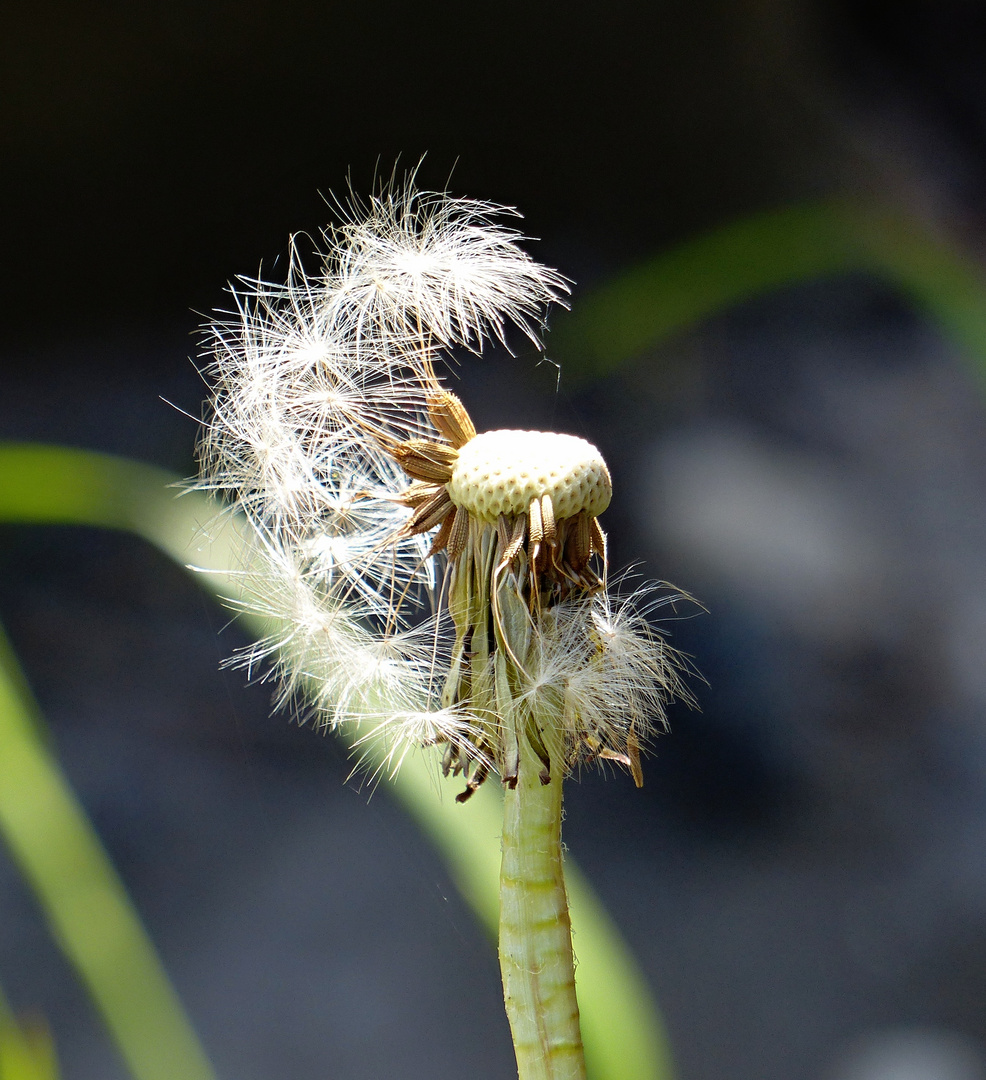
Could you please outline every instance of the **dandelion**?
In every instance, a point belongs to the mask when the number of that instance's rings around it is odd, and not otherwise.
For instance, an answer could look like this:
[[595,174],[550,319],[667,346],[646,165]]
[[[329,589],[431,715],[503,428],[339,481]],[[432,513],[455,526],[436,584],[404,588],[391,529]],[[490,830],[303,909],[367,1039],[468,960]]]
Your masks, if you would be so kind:
[[611,502],[611,476],[597,448],[574,435],[513,430],[478,433],[462,401],[443,384],[438,367],[457,347],[479,353],[490,340],[503,343],[511,326],[538,343],[545,310],[568,295],[565,279],[527,256],[502,218],[517,212],[494,204],[417,191],[410,180],[344,207],[342,221],[324,233],[321,271],[309,277],[293,244],[286,285],[242,278],[234,291],[235,309],[209,327],[211,409],[200,446],[201,480],[244,516],[256,541],[247,603],[271,619],[272,633],[239,658],[250,670],[271,666],[280,678],[279,704],[300,699],[327,728],[344,729],[375,771],[393,772],[413,747],[436,747],[445,776],[460,777],[462,803],[494,772],[506,788],[501,879],[501,968],[521,1080],[584,1077],[560,839],[562,780],[574,768],[595,759],[620,763],[642,784],[641,750],[663,724],[665,703],[683,695],[680,660],[645,618],[656,593],[649,585],[620,600],[609,587],[606,538],[598,519]]

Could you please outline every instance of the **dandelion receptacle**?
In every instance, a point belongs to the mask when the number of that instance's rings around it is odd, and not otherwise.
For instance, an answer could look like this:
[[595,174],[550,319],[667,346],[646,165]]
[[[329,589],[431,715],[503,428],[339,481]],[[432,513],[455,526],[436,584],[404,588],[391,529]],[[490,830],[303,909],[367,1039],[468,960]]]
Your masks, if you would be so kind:
[[613,496],[610,474],[596,447],[575,435],[517,430],[477,432],[464,404],[439,375],[453,352],[479,354],[517,330],[539,345],[547,307],[567,298],[566,280],[524,252],[519,234],[501,222],[515,211],[489,203],[418,191],[409,180],[347,204],[338,223],[324,232],[320,271],[307,273],[293,244],[285,283],[240,278],[232,291],[236,306],[208,326],[208,379],[213,389],[199,449],[201,486],[214,492],[246,523],[254,554],[244,569],[246,604],[269,618],[271,634],[237,658],[247,668],[277,673],[279,704],[292,702],[326,728],[342,730],[372,773],[390,774],[413,748],[433,752],[463,803],[494,774],[505,789],[501,876],[500,956],[505,998],[521,1080],[578,1080],[584,1073],[561,845],[562,784],[572,769],[598,759],[617,762],[642,784],[641,751],[663,722],[667,700],[684,695],[679,658],[646,617],[660,594],[648,585],[622,597],[609,581],[606,537],[599,520]]

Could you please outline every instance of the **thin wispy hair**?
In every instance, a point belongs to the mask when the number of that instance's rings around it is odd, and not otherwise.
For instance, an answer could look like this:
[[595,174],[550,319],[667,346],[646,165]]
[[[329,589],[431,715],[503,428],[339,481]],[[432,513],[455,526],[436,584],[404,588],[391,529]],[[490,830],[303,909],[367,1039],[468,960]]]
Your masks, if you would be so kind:
[[[452,531],[441,492],[415,480],[397,451],[426,444],[446,451],[452,420],[440,421],[435,402],[443,392],[435,365],[457,347],[479,353],[486,342],[506,343],[511,327],[539,344],[547,306],[564,302],[569,286],[559,272],[538,264],[519,245],[523,237],[499,219],[519,216],[513,208],[416,189],[410,180],[384,186],[368,199],[343,202],[340,222],[324,231],[320,270],[306,273],[298,244],[292,241],[284,284],[242,277],[232,288],[233,306],[206,327],[207,379],[213,389],[198,450],[202,473],[196,485],[212,492],[246,520],[255,541],[248,565],[242,568],[243,606],[266,621],[270,632],[232,660],[256,677],[277,679],[276,706],[296,705],[300,716],[313,715],[325,729],[348,728],[351,742],[375,775],[392,774],[412,747],[443,745],[455,771],[502,769],[496,718],[448,687],[457,634],[443,600],[452,563],[436,553]],[[612,758],[639,770],[637,751],[663,723],[666,702],[687,695],[680,676],[681,659],[647,620],[657,594],[647,585],[618,600],[606,589],[606,580],[584,571],[584,581],[597,583],[558,602],[531,622],[530,646],[519,669],[518,701],[563,725],[569,767],[593,758]],[[493,685],[493,659],[473,670],[474,685]],[[435,500],[435,526],[429,525],[427,498]],[[585,562],[606,545],[586,547]]]
[[353,195],[340,224],[323,231],[331,299],[325,308],[331,320],[358,327],[369,341],[403,332],[410,325],[445,347],[462,346],[478,352],[490,338],[505,345],[508,327],[517,327],[533,342],[539,345],[547,306],[564,301],[570,289],[564,276],[539,264],[518,246],[523,234],[496,220],[505,216],[520,218],[518,210],[494,203],[414,190],[413,178],[401,186],[388,186],[364,201]]

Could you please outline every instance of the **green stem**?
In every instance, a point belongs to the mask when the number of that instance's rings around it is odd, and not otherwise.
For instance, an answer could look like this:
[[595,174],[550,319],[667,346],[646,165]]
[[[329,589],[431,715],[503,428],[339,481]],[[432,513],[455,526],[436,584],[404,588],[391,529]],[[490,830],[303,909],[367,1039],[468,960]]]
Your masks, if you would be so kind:
[[505,791],[500,882],[499,950],[506,1009],[512,1032],[520,1080],[583,1080],[586,1076],[575,985],[571,927],[562,864],[561,832],[563,768],[552,768],[550,783],[541,783],[542,764],[525,734],[519,731],[520,758],[517,787]]

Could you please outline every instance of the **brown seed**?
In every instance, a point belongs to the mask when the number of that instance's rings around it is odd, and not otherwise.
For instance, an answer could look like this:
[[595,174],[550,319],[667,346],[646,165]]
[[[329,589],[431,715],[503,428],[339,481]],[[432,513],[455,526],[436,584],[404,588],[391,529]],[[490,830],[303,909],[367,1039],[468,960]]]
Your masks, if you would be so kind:
[[506,515],[501,514],[498,523],[498,528],[501,550],[499,565],[505,567],[513,560],[523,547],[527,523],[526,516],[520,516],[512,520]]
[[419,439],[413,439],[396,445],[390,452],[401,467],[412,479],[446,484],[452,478],[452,467],[458,455],[454,448],[441,444]]
[[630,770],[636,787],[640,789],[643,785],[643,773],[640,761],[640,749],[633,721],[631,721],[630,728],[627,739],[627,747],[630,764]]
[[413,509],[416,508],[429,499],[437,492],[437,486],[429,482],[416,481],[397,496],[397,501],[403,505]]
[[420,505],[414,512],[405,527],[410,535],[414,535],[428,531],[440,523],[449,513],[453,505],[445,488],[439,488],[432,498]]
[[544,539],[544,532],[541,509],[541,503],[538,498],[534,498],[530,503],[529,512],[529,520],[530,524],[529,529],[530,540],[533,545],[539,544]]
[[545,493],[541,498],[540,503],[540,507],[544,538],[550,544],[554,544],[557,537],[557,533],[552,500],[550,494]]
[[565,546],[566,559],[576,573],[581,572],[587,565],[592,554],[591,533],[588,517],[583,510],[569,521],[568,535]]
[[451,534],[455,516],[455,510],[454,507],[451,513],[447,513],[442,520],[440,529],[435,536],[428,553],[428,557],[436,555],[447,547]]
[[461,508],[456,508],[450,516],[453,522],[448,543],[448,556],[451,561],[455,561],[464,549],[468,540],[469,528],[469,513]]
[[455,394],[443,390],[429,397],[428,402],[429,414],[434,425],[456,450],[476,436],[476,430],[462,402]]
[[599,555],[605,564],[606,558],[607,543],[605,534],[599,525],[597,518],[593,517],[590,522],[591,536],[591,549],[593,553]]

